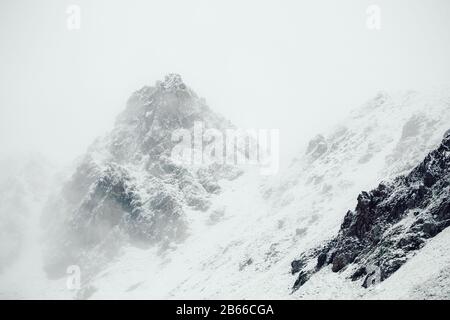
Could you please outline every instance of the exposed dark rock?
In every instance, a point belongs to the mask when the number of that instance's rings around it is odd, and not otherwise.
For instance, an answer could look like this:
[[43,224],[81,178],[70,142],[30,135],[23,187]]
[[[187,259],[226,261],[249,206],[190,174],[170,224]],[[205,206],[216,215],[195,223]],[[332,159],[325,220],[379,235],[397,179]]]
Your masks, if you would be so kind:
[[430,237],[434,237],[439,231],[439,229],[436,223],[428,222],[430,223],[424,223],[422,226],[422,230],[426,236]]
[[294,274],[298,272],[306,265],[304,260],[295,260],[291,263],[292,273],[293,274]]
[[312,162],[319,158],[328,151],[328,146],[324,136],[320,135],[319,135],[310,141],[308,146],[306,152],[310,157]]
[[327,254],[323,252],[321,253],[320,253],[317,259],[317,263],[316,268],[319,269],[327,262]]
[[241,271],[245,269],[246,267],[251,265],[252,263],[253,265],[253,260],[254,259],[250,258],[245,261],[241,263],[240,263],[239,267],[239,271]]
[[339,271],[346,266],[349,262],[349,260],[346,254],[337,254],[334,258],[332,262],[332,271],[335,272]]
[[297,290],[299,288],[305,283],[309,280],[310,276],[308,273],[301,271],[297,279],[294,284],[293,289],[293,290]]
[[375,266],[368,269],[365,269],[367,274],[362,284],[363,288],[367,288],[376,284],[380,282],[380,272],[379,268]]
[[351,277],[352,281],[355,281],[366,275],[367,275],[367,268],[364,266],[359,268],[355,271]]

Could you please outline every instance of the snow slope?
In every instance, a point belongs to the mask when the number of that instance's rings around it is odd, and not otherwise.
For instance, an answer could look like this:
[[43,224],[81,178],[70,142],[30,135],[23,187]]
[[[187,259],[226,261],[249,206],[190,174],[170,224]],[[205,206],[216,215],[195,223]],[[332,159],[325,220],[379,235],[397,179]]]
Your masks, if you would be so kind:
[[447,91],[438,91],[424,94],[415,92],[399,93],[381,93],[351,114],[345,121],[329,133],[315,138],[285,173],[268,181],[264,181],[254,173],[247,173],[224,189],[224,193],[214,200],[213,208],[226,207],[221,220],[214,225],[208,224],[210,212],[205,216],[193,215],[191,223],[192,232],[186,242],[162,254],[130,248],[126,249],[123,257],[113,264],[91,284],[96,288],[93,298],[121,297],[126,298],[295,298],[346,298],[363,297],[370,292],[352,283],[348,284],[343,275],[323,270],[324,277],[292,295],[290,291],[295,278],[289,274],[290,263],[299,253],[332,237],[337,231],[347,210],[355,205],[359,191],[375,187],[380,181],[394,177],[411,169],[431,150],[438,145],[450,122],[450,98]]
[[[123,298],[127,299],[178,298],[271,299],[328,298],[445,297],[448,290],[448,254],[445,250],[449,235],[448,229],[434,238],[397,272],[380,285],[366,289],[346,279],[345,273],[331,273],[331,266],[322,269],[298,291],[292,293],[292,285],[297,277],[290,274],[291,263],[299,254],[328,240],[336,234],[347,210],[355,207],[357,195],[362,191],[374,188],[382,181],[408,172],[439,144],[450,123],[450,90],[444,89],[426,93],[412,92],[381,92],[361,107],[354,110],[344,121],[328,132],[317,136],[303,149],[289,167],[277,176],[267,178],[260,175],[258,168],[245,168],[242,175],[229,179],[219,176],[214,178],[214,184],[220,186],[220,192],[200,192],[200,199],[206,199],[208,204],[201,211],[195,206],[186,205],[184,195],[176,192],[176,203],[182,207],[182,217],[186,232],[181,241],[163,241],[164,245],[137,246],[136,242],[120,239],[120,244],[112,257],[102,251],[102,243],[118,239],[113,232],[92,246],[87,246],[81,254],[88,258],[94,256],[109,257],[93,272],[82,269],[80,290],[68,291],[63,273],[60,279],[48,279],[42,289],[20,296],[89,299]],[[101,201],[96,200],[93,181],[109,177],[104,169],[113,161],[128,178],[123,181],[133,181],[133,189],[138,196],[131,203],[143,206],[139,199],[154,196],[154,190],[147,189],[155,182],[164,184],[165,189],[172,184],[173,174],[152,177],[153,170],[143,170],[147,161],[142,152],[148,152],[148,138],[156,137],[148,131],[154,115],[153,106],[162,111],[162,130],[154,130],[155,134],[167,135],[182,118],[172,119],[180,98],[175,92],[188,90],[193,99],[194,109],[205,104],[175,76],[160,84],[161,92],[147,86],[134,94],[127,110],[118,119],[119,124],[111,135],[94,143],[83,161],[85,168],[96,167],[94,176],[81,169],[82,185],[89,186],[71,202],[71,210],[60,213],[52,212],[43,217],[62,223],[75,212],[74,217],[95,217],[105,211],[102,200],[114,198],[123,191],[102,194]],[[226,127],[220,119],[207,111],[207,122]],[[171,145],[163,136],[162,144],[150,142],[151,148]],[[92,211],[80,211],[83,202],[94,204]],[[197,186],[200,180],[195,175],[190,181]],[[158,101],[153,99],[154,92],[164,98]],[[156,163],[161,164],[160,153],[156,153]],[[440,289],[433,289],[437,282],[444,286]],[[430,270],[425,276],[421,270]],[[440,263],[434,264],[429,257]]]
[[366,297],[373,299],[450,299],[450,255],[448,249],[450,245],[450,230],[448,228],[434,238],[414,257],[382,284],[367,293]]

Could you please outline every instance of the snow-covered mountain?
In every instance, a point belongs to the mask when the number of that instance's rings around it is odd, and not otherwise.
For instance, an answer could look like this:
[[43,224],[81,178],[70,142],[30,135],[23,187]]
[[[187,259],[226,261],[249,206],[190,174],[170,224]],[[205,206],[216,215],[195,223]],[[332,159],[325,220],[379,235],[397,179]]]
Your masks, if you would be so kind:
[[[332,289],[336,284],[330,281],[331,288],[318,287],[304,294],[301,289],[290,296],[290,291],[295,279],[288,272],[291,263],[300,253],[332,238],[338,231],[346,212],[355,206],[356,199],[361,190],[368,190],[378,185],[381,181],[407,172],[423,160],[427,153],[440,144],[443,134],[448,128],[450,117],[450,102],[448,91],[438,91],[424,94],[413,92],[401,93],[381,93],[354,112],[345,120],[329,133],[314,138],[284,174],[261,186],[254,182],[254,189],[258,197],[252,199],[248,210],[236,208],[241,214],[236,220],[240,232],[228,232],[228,239],[217,247],[217,254],[204,258],[203,265],[213,267],[215,272],[205,272],[202,268],[197,274],[186,279],[175,296],[179,296],[181,291],[186,298],[193,290],[195,297],[239,298],[336,297],[354,296],[367,293],[358,289],[346,291]],[[220,283],[219,288],[208,283]],[[342,285],[338,281],[337,288]]]
[[[290,295],[295,278],[290,273],[290,263],[302,252],[332,238],[337,232],[346,212],[353,207],[357,196],[361,191],[377,185],[381,181],[409,171],[421,161],[429,151],[438,146],[450,120],[450,98],[447,90],[424,94],[416,92],[380,93],[360,108],[355,110],[347,119],[328,134],[317,136],[283,174],[268,181],[261,179],[256,172],[248,171],[223,189],[213,202],[220,209],[220,221],[212,225],[208,217],[215,216],[215,212],[208,213],[202,218],[193,220],[191,226],[191,236],[170,251],[166,251],[163,255],[130,247],[125,252],[122,259],[109,267],[91,283],[97,290],[93,297],[112,297],[116,296],[134,298],[178,297],[187,298],[287,298],[320,296],[317,292],[304,294],[300,290]],[[357,296],[368,294],[358,288],[336,294],[336,290],[328,290],[329,297]],[[122,281],[126,274],[134,280]]]
[[[446,229],[426,241],[401,267],[382,282],[366,289],[360,284],[370,272],[366,269],[357,281],[351,281],[350,267],[340,272],[332,272],[334,263],[324,264],[320,270],[315,270],[316,258],[314,254],[330,244],[345,242],[345,238],[336,238],[348,211],[363,202],[359,196],[363,190],[372,190],[385,181],[396,181],[389,184],[389,192],[396,193],[405,189],[406,182],[397,177],[414,175],[419,182],[423,177],[413,173],[427,155],[441,145],[443,135],[450,127],[450,89],[427,92],[381,92],[328,132],[314,137],[282,173],[271,177],[261,176],[258,168],[219,164],[179,164],[170,155],[177,142],[173,140],[173,132],[179,129],[195,130],[195,122],[201,122],[206,127],[223,131],[234,126],[215,113],[177,75],[171,74],[154,86],[145,87],[133,93],[111,132],[93,143],[71,176],[48,201],[42,219],[46,239],[45,268],[50,282],[64,287],[67,266],[78,265],[81,269],[81,289],[68,292],[69,296],[79,298],[246,298],[338,298],[433,297],[437,293],[430,290],[437,281],[442,284],[441,295],[449,291],[449,270],[430,264],[430,255],[445,266],[450,260],[445,248],[450,242],[450,232]],[[304,257],[302,253],[307,255],[308,263],[294,262],[294,272],[311,265],[314,272],[308,272],[308,281],[292,290],[299,274],[291,275],[291,263]],[[429,193],[445,192],[446,171],[439,171],[440,182]],[[58,298],[65,287],[50,293]],[[380,249],[373,243],[371,255]],[[428,275],[421,274],[416,270],[430,270]]]
[[104,137],[95,141],[81,161],[72,177],[50,201],[45,211],[44,219],[47,223],[47,239],[48,245],[46,269],[50,277],[64,276],[68,265],[79,265],[87,277],[95,274],[118,253],[123,244],[132,244],[138,247],[154,246],[163,252],[190,235],[188,210],[194,215],[199,215],[211,208],[211,200],[221,190],[220,179],[233,180],[242,173],[234,166],[215,163],[178,163],[172,156],[172,152],[178,141],[173,139],[174,131],[181,129],[193,131],[196,123],[201,123],[205,129],[226,130],[231,124],[210,110],[203,100],[184,84],[179,75],[169,74],[163,82],[158,82],[154,87],[145,87],[135,92],[128,100],[126,110],[118,116],[114,129]]

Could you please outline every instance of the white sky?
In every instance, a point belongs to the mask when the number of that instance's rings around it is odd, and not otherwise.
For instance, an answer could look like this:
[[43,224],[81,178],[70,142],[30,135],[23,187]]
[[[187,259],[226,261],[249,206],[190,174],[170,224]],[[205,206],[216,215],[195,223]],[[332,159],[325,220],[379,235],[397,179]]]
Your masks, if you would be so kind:
[[[9,153],[33,149],[55,160],[68,161],[81,154],[94,138],[108,131],[131,93],[145,85],[151,85],[170,71],[180,73],[187,84],[206,99],[211,108],[223,114],[237,125],[244,128],[280,128],[282,153],[299,148],[300,144],[346,115],[349,110],[369,99],[380,89],[394,89],[421,88],[450,82],[450,0],[402,0],[374,1],[356,0],[260,1],[166,0],[134,1],[88,0],[84,1],[40,0],[1,0],[0,6],[0,152]],[[81,7],[81,30],[69,31],[66,27],[66,7],[74,3]],[[381,7],[381,31],[366,29],[366,9],[370,3]]]

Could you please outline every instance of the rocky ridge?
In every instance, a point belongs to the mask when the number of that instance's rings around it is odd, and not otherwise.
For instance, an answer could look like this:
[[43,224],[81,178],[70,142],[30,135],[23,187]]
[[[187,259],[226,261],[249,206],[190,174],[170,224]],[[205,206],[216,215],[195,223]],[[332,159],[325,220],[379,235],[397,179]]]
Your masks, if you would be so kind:
[[391,181],[383,182],[375,189],[369,192],[363,192],[358,196],[356,209],[347,213],[337,236],[322,246],[313,249],[303,254],[291,264],[293,274],[300,273],[293,287],[296,291],[315,273],[329,264],[333,272],[338,272],[349,267],[353,270],[350,278],[354,281],[362,281],[362,286],[366,288],[386,279],[396,271],[412,256],[426,244],[427,240],[435,236],[450,225],[450,130],[447,131],[441,144],[437,149],[428,154],[426,158],[408,174],[399,176]]

